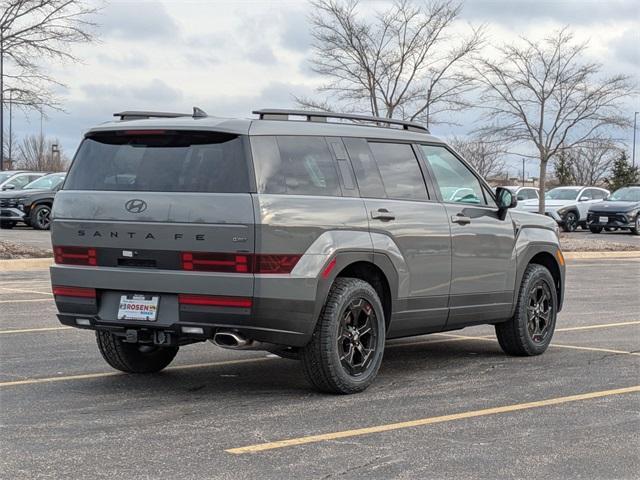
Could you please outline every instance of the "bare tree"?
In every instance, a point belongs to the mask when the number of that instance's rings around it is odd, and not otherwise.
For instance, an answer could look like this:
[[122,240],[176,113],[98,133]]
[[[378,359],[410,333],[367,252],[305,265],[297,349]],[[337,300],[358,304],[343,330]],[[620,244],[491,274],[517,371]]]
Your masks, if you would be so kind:
[[574,185],[596,185],[603,182],[608,173],[610,172],[616,157],[620,153],[616,145],[608,141],[596,139],[588,142],[581,146],[569,151],[569,166]]
[[18,148],[18,154],[17,165],[21,168],[28,170],[57,172],[66,170],[69,163],[69,158],[63,152],[58,139],[48,139],[40,135],[32,135],[24,138]]
[[493,177],[505,174],[505,167],[504,156],[506,152],[506,147],[503,142],[490,140],[479,136],[474,136],[469,138],[454,137],[450,140],[450,144],[463,156],[484,178]]
[[430,0],[421,5],[409,0],[397,0],[389,9],[377,13],[371,18],[365,18],[359,11],[359,0],[311,0],[314,11],[311,16],[313,44],[312,70],[327,78],[327,82],[317,90],[324,99],[297,98],[298,103],[305,107],[349,111],[366,111],[377,117],[398,118],[421,121],[428,126],[436,121],[439,114],[463,109],[469,106],[463,95],[474,87],[472,78],[464,72],[463,62],[481,47],[483,40],[482,28],[472,29],[467,37],[455,37],[452,28],[461,11],[461,5],[449,0]]
[[[60,103],[54,92],[55,88],[62,86],[61,82],[47,74],[43,69],[41,62],[48,59],[77,61],[70,46],[75,44],[89,42],[94,38],[92,32],[94,25],[89,19],[98,9],[87,0],[0,0],[0,105],[2,109],[0,116],[0,132],[3,132],[4,108],[5,93],[11,89],[13,97],[12,103],[22,108],[35,108],[41,111],[46,107],[60,108]],[[2,164],[0,155],[0,170]],[[4,144],[0,138],[0,145]]]
[[[616,127],[625,127],[629,125],[622,112],[622,100],[634,91],[628,76],[622,75],[600,78],[601,64],[586,62],[581,58],[587,45],[575,43],[572,35],[566,28],[540,41],[521,38],[521,45],[506,45],[498,50],[497,59],[479,58],[473,64],[477,79],[484,88],[480,104],[486,109],[490,126],[479,129],[480,133],[496,135],[514,144],[535,147],[535,156],[540,162],[539,182],[541,190],[545,189],[547,163],[563,149],[570,149],[585,143],[600,133]],[[545,211],[545,198],[541,195],[539,205],[540,213]]]

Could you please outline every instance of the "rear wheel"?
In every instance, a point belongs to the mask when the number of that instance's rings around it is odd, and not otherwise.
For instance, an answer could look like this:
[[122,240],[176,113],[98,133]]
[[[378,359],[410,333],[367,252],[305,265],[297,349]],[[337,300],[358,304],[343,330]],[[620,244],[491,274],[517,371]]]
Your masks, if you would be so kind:
[[598,234],[602,232],[603,228],[604,227],[594,226],[590,226],[589,228],[590,232],[594,234]]
[[96,331],[96,339],[100,352],[107,363],[115,369],[128,373],[152,373],[160,371],[170,364],[178,352],[179,347],[160,347],[153,345],[136,344],[123,342],[120,338],[108,332]]
[[375,379],[382,361],[385,339],[385,325],[383,309],[379,298],[374,288],[369,284],[359,279],[349,278],[338,278],[332,286],[310,342],[300,350],[300,356],[306,377],[317,390],[324,392],[344,394],[356,393],[365,390]]
[[574,212],[568,212],[565,216],[564,218],[563,229],[565,232],[573,232],[577,229],[578,225],[578,217],[576,213]]
[[50,227],[50,222],[51,208],[47,205],[39,205],[31,212],[31,226],[38,230],[48,230]]
[[530,264],[525,271],[519,292],[515,315],[507,322],[496,324],[495,328],[498,341],[504,352],[510,355],[523,356],[530,356],[542,354],[548,347],[555,329],[557,309],[557,296],[554,279],[546,267],[536,264]]

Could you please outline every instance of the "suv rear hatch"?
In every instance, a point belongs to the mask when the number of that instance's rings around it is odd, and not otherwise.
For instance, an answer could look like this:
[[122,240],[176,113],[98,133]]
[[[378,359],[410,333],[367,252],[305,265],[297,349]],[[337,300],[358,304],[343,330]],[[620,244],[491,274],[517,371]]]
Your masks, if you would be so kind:
[[[195,131],[133,130],[90,133],[82,142],[62,190],[56,197],[53,211],[52,238],[56,263],[62,265],[52,269],[53,285],[82,286],[112,291],[114,305],[99,305],[101,317],[115,317],[120,292],[171,294],[160,300],[168,304],[176,303],[178,293],[186,299],[190,295],[249,298],[253,296],[254,215],[251,192],[252,179],[244,136],[226,133]],[[103,291],[103,304],[109,295]]]

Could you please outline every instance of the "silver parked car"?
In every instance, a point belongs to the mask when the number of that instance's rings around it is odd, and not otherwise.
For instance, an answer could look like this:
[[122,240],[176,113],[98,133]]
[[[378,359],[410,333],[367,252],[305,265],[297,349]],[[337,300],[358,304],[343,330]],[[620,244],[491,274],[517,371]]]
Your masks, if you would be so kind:
[[547,217],[512,210],[517,198],[507,189],[493,190],[465,161],[420,125],[403,121],[320,112],[261,110],[248,120],[213,118],[196,108],[193,114],[122,112],[119,120],[90,129],[82,142],[52,211],[52,235],[56,264],[50,271],[60,321],[66,325],[95,330],[99,349],[110,366],[126,372],[143,373],[159,371],[170,363],[180,347],[207,340],[228,349],[261,349],[299,360],[309,381],[322,392],[352,393],[364,390],[377,375],[387,339],[446,331],[479,324],[494,324],[503,351],[513,355],[538,355],[548,348],[563,299],[565,269],[555,222]]

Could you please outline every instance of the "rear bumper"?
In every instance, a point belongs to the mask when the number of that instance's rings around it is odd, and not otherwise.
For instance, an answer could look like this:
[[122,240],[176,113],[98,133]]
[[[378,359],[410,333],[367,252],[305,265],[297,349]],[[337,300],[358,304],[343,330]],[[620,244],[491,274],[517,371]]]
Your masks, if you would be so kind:
[[[128,331],[138,332],[142,335],[159,331],[168,333],[179,343],[209,339],[220,329],[231,329],[239,331],[254,340],[288,346],[302,346],[307,344],[315,328],[317,280],[308,278],[297,278],[288,276],[204,274],[192,272],[158,270],[82,267],[57,265],[50,268],[53,285],[96,288],[96,298],[93,302],[80,298],[55,296],[59,321],[65,325],[96,330],[107,330],[124,334]],[[116,319],[120,295],[140,293],[159,295],[158,318],[153,322]],[[252,307],[246,308],[178,304],[178,293],[202,295],[222,295],[252,298]],[[202,329],[202,334],[184,333],[182,327],[196,327]],[[82,320],[83,325],[78,325],[78,319]]]

